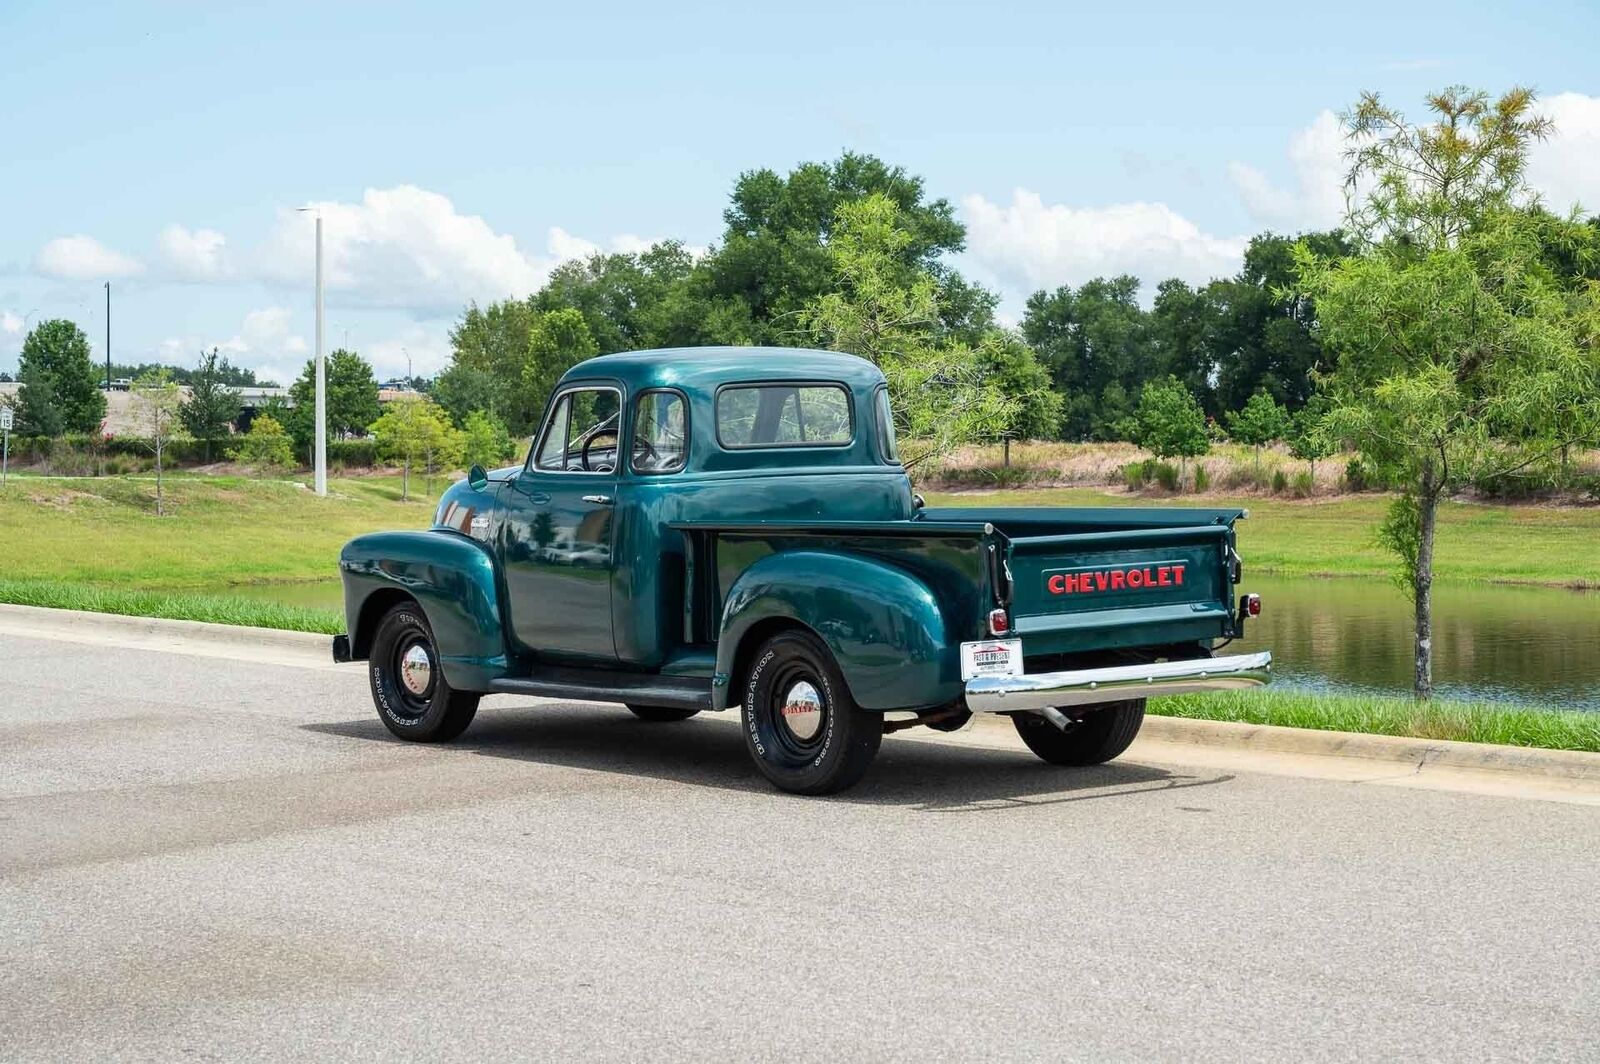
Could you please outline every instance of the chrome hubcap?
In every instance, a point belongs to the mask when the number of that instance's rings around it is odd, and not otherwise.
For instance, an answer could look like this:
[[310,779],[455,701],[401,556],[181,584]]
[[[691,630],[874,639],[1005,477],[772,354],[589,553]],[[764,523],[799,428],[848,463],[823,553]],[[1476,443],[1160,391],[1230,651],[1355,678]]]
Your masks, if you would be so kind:
[[400,673],[403,684],[411,694],[419,697],[425,694],[430,687],[432,667],[431,659],[426,649],[419,644],[407,649],[401,660]]
[[816,688],[810,682],[800,681],[792,686],[786,694],[780,715],[787,728],[798,740],[805,742],[814,738],[820,731],[823,721],[823,702]]

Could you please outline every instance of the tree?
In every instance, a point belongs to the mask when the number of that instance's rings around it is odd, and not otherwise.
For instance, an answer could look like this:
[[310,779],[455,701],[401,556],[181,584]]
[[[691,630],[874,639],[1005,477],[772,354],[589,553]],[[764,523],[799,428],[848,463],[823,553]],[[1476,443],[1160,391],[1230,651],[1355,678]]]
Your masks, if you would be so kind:
[[516,445],[503,423],[486,412],[479,410],[468,415],[463,426],[463,448],[462,461],[467,464],[476,464],[488,469],[495,468],[513,457]]
[[468,416],[476,410],[495,415],[502,400],[500,390],[493,375],[485,370],[455,362],[439,374],[433,383],[430,396],[450,414],[453,424],[463,428]]
[[908,285],[899,266],[914,235],[902,222],[898,206],[886,196],[877,194],[841,205],[827,247],[835,276],[832,290],[817,297],[796,316],[818,345],[868,358],[882,370],[891,388],[898,434],[927,444],[921,452],[904,460],[909,467],[970,440],[992,438],[1007,430],[1021,407],[1018,399],[1004,394],[975,352],[962,343],[940,343],[936,279],[930,274],[913,275]]
[[1334,453],[1336,443],[1327,431],[1324,423],[1327,415],[1328,405],[1325,394],[1319,392],[1313,395],[1306,405],[1292,417],[1287,438],[1291,456],[1308,462],[1313,485],[1316,477],[1316,462]]
[[1266,444],[1283,437],[1288,431],[1290,422],[1288,412],[1263,390],[1250,397],[1242,411],[1230,412],[1227,417],[1228,432],[1231,438],[1254,448],[1256,470],[1260,470],[1262,449]]
[[209,354],[202,354],[197,367],[190,377],[190,392],[180,411],[183,427],[192,437],[203,442],[205,462],[211,461],[213,444],[228,437],[231,431],[231,424],[239,417],[241,406],[239,393],[225,384],[226,359],[219,364],[218,350],[214,347]]
[[294,464],[294,454],[290,438],[278,420],[268,413],[259,413],[252,419],[249,431],[238,437],[237,442],[229,451],[229,456],[235,461],[262,471],[277,471],[288,467]]
[[[893,204],[903,237],[879,266],[897,286],[908,288],[922,278],[931,278],[939,297],[950,274],[941,257],[964,249],[965,231],[948,200],[924,201],[923,180],[873,156],[847,152],[834,162],[801,164],[784,177],[769,168],[741,173],[724,216],[726,227],[721,246],[706,265],[711,297],[739,301],[747,310],[757,343],[782,343],[794,340],[799,312],[833,290],[837,273],[831,243],[844,207],[877,196]],[[947,311],[969,302],[973,292],[967,287],[944,302]],[[940,316],[936,328],[947,324]]]
[[33,435],[58,435],[64,432],[91,434],[98,431],[105,416],[107,400],[99,388],[99,373],[91,359],[87,337],[74,323],[60,318],[40,322],[27,336],[21,348],[18,376],[22,383],[18,398],[19,431]]
[[484,307],[470,305],[451,334],[453,348],[452,365],[440,378],[453,377],[441,398],[455,405],[470,403],[460,415],[463,419],[473,407],[493,411],[517,435],[532,434],[549,394],[567,368],[599,352],[582,312],[569,306],[547,311],[535,310],[530,301],[509,300]]
[[381,460],[399,463],[402,467],[402,500],[409,499],[409,476],[414,466],[422,465],[430,476],[435,469],[459,462],[464,434],[452,426],[444,410],[425,396],[406,395],[388,404],[382,415],[373,422],[369,429],[377,440],[377,451]]
[[1050,371],[1057,393],[1064,398],[1060,436],[1069,439],[1109,439],[1115,436],[1115,425],[1128,411],[1104,409],[1107,389],[1116,386],[1115,396],[1135,392],[1155,368],[1148,317],[1138,302],[1139,280],[1127,275],[1109,279],[1095,278],[1075,291],[1066,285],[1048,293],[1040,290],[1028,299],[1022,326],[1023,335]]
[[[1296,250],[1303,291],[1315,299],[1323,341],[1338,354],[1330,380],[1329,431],[1353,442],[1365,459],[1401,489],[1379,533],[1401,561],[1399,577],[1415,603],[1414,694],[1419,700],[1432,697],[1431,584],[1439,500],[1477,476],[1500,476],[1539,467],[1566,445],[1600,439],[1600,313],[1593,284],[1565,282],[1547,263],[1543,225],[1524,209],[1532,197],[1524,181],[1529,147],[1551,133],[1551,123],[1534,112],[1534,93],[1518,87],[1491,101],[1487,94],[1453,86],[1427,98],[1433,121],[1415,126],[1371,92],[1345,118],[1352,198],[1349,223],[1361,243],[1356,256],[1336,261],[1303,246]],[[1583,240],[1577,221],[1569,220],[1572,240]]]
[[[325,366],[326,389],[325,394],[326,427],[330,438],[364,434],[368,425],[379,416],[378,386],[371,365],[358,354],[341,348],[328,354]],[[314,444],[315,362],[309,359],[300,376],[289,388],[297,419],[305,423],[305,441]]]
[[180,426],[181,393],[177,384],[172,381],[170,374],[163,369],[148,373],[134,381],[132,387],[132,408],[134,419],[155,459],[157,516],[164,516],[164,494],[163,475],[165,450]]
[[1144,384],[1133,418],[1137,428],[1136,442],[1160,458],[1179,457],[1186,468],[1186,458],[1202,456],[1210,451],[1210,444],[1205,413],[1193,396],[1175,377],[1169,376],[1163,380]]

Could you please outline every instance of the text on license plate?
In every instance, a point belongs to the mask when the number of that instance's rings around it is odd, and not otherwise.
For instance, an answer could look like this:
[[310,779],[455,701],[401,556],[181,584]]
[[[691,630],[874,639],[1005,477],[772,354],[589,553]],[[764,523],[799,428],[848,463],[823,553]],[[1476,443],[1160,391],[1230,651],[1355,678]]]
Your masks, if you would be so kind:
[[961,679],[966,680],[982,676],[1023,675],[1023,662],[1022,643],[1020,639],[965,642],[961,643]]

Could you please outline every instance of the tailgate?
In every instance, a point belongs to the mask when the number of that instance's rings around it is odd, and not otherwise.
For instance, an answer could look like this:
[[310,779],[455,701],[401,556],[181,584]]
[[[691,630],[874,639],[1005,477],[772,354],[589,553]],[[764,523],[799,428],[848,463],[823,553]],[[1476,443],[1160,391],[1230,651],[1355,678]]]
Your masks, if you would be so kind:
[[1012,630],[1024,638],[1024,653],[1030,656],[1087,650],[1156,645],[1232,636],[1232,588],[1234,577],[1233,530],[1229,524],[1212,523],[1168,528],[1026,536],[1009,540],[1007,551],[1011,595],[1010,608]]

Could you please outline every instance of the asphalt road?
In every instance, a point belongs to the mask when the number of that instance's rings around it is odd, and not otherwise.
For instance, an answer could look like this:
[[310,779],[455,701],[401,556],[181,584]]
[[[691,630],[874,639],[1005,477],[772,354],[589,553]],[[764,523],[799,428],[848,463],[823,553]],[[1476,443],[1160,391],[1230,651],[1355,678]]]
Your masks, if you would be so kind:
[[993,733],[938,743],[892,737],[864,785],[832,800],[774,794],[749,766],[736,726],[725,718],[646,726],[619,709],[491,699],[461,743],[437,749],[393,742],[372,713],[360,667],[316,669],[0,636],[0,1056],[7,1060],[368,1058],[705,1059],[1596,1059],[1600,1041],[1600,809],[1590,806],[1304,779],[1138,757],[1094,770],[1055,770]]

